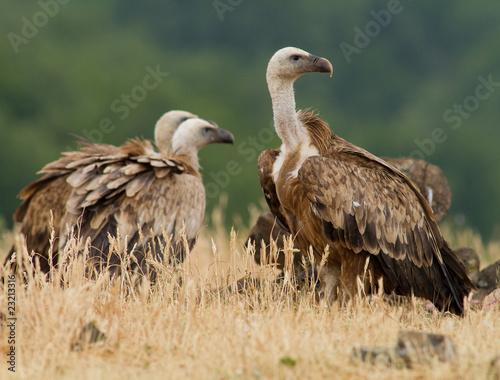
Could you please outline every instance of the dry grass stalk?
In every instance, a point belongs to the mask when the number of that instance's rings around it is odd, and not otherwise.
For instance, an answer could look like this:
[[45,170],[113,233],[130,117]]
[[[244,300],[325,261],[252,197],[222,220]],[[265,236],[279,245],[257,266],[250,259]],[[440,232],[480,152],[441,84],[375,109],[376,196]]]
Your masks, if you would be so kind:
[[[195,378],[214,379],[263,378],[363,378],[378,379],[405,378],[485,378],[493,361],[500,355],[500,311],[471,309],[464,318],[427,312],[422,301],[417,299],[389,302],[380,295],[355,299],[345,307],[318,301],[315,283],[299,286],[290,262],[293,240],[285,241],[287,257],[284,279],[276,281],[277,271],[270,267],[256,267],[252,256],[257,248],[243,249],[244,226],[228,233],[223,226],[223,214],[216,210],[214,230],[203,228],[196,247],[183,264],[174,268],[149,256],[149,264],[157,273],[156,282],[139,281],[138,275],[124,271],[114,278],[103,272],[92,272],[90,279],[84,256],[76,254],[84,242],[74,238],[61,254],[63,264],[46,275],[27,273],[28,285],[22,282],[23,273],[16,274],[16,374],[12,377],[5,360],[0,361],[0,378],[51,379]],[[354,346],[394,346],[401,329],[449,335],[456,342],[458,359],[450,363],[435,362],[410,369],[391,368],[365,363],[353,363],[349,357]],[[0,294],[0,351],[4,359],[8,352],[6,316],[7,295],[5,285]],[[88,323],[94,324],[107,337],[73,351],[74,343]],[[480,254],[489,253],[491,260],[500,258],[498,245],[483,246],[476,234],[468,231],[470,241],[460,241],[461,245],[471,244]],[[113,240],[113,247],[122,254],[123,266],[127,266],[122,236]],[[236,283],[242,278],[251,279],[242,290],[236,292]],[[16,259],[31,263],[26,249]],[[166,254],[169,250],[170,239],[165,246],[151,247]],[[5,256],[10,246],[3,241],[0,256]],[[12,241],[14,235],[9,233],[2,238]]]

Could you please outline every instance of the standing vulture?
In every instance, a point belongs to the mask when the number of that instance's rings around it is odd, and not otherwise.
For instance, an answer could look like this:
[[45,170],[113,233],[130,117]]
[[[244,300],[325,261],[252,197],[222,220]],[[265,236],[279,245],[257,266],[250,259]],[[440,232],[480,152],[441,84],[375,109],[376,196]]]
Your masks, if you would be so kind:
[[[139,269],[142,275],[148,272],[147,257],[149,252],[156,258],[161,259],[170,236],[174,237],[172,243],[173,252],[168,252],[170,261],[184,261],[185,248],[179,233],[184,232],[189,248],[193,246],[204,216],[206,199],[204,186],[199,171],[198,151],[209,144],[218,143],[233,143],[232,133],[217,127],[215,123],[196,118],[190,118],[180,124],[172,138],[172,156],[154,152],[151,143],[138,139],[132,140],[122,146],[113,154],[96,155],[71,162],[68,166],[73,171],[66,181],[72,187],[61,226],[66,226],[85,242],[89,238],[91,246],[89,257],[91,266],[98,269],[102,266],[109,266],[113,273],[121,269]],[[119,237],[120,251],[126,251],[128,256],[122,259],[110,244],[110,237]],[[65,233],[59,244],[59,250],[63,249],[68,239]]]
[[[82,150],[63,153],[63,157],[56,161],[48,164],[39,172],[46,174],[26,187],[20,192],[19,196],[23,201],[13,216],[14,221],[20,223],[20,232],[26,240],[28,253],[35,255],[34,259],[39,262],[40,270],[44,273],[48,273],[51,267],[57,265],[57,253],[58,241],[54,241],[53,258],[49,259],[49,254],[52,228],[57,240],[61,231],[61,221],[66,212],[66,205],[73,188],[67,183],[67,179],[75,170],[71,163],[87,158],[105,155],[117,154],[121,148],[112,145],[102,144],[91,144],[82,140]],[[172,135],[180,124],[184,121],[191,118],[198,118],[194,114],[184,111],[173,110],[166,113],[157,121],[155,128],[155,140],[159,151],[168,154],[172,152]],[[4,262],[8,264],[19,247],[13,246]],[[15,261],[10,264],[10,270],[15,271],[17,265]]]
[[431,300],[438,308],[462,315],[464,299],[474,287],[465,269],[442,236],[430,206],[415,184],[401,172],[381,159],[333,134],[328,125],[312,112],[296,112],[293,85],[297,78],[308,72],[334,72],[330,61],[289,46],[277,51],[269,62],[266,77],[272,101],[275,129],[283,143],[280,150],[267,150],[261,153],[258,164],[260,181],[271,211],[276,215],[278,222],[290,230],[302,252],[307,252],[311,248],[317,262],[327,253],[327,260],[320,274],[323,290],[327,297],[345,302],[360,292],[365,294],[376,291],[381,283],[385,292],[422,297]]

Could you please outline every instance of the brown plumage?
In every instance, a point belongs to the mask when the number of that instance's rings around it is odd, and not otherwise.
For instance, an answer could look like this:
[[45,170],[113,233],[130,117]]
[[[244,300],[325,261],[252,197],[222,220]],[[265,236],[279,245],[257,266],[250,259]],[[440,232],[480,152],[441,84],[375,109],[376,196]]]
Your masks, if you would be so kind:
[[[19,197],[24,200],[13,215],[14,221],[20,223],[20,232],[24,238],[29,254],[33,256],[34,265],[39,265],[42,272],[47,273],[52,266],[56,265],[58,258],[57,246],[61,221],[66,211],[66,203],[71,193],[72,189],[66,181],[67,177],[72,173],[72,169],[63,168],[74,160],[79,160],[90,154],[95,154],[95,146],[91,150],[89,146],[82,151],[64,153],[64,156],[57,161],[62,166],[62,170],[54,168],[54,162],[47,165],[38,173],[45,173],[44,176],[26,187],[20,192]],[[4,263],[9,263],[20,248],[13,245]],[[17,260],[10,264],[10,270],[15,271],[17,267]],[[98,150],[107,149],[112,146],[101,144]],[[52,250],[52,255],[50,255],[52,233],[54,233],[54,238]]]
[[[437,166],[423,160],[408,157],[394,158],[383,157],[382,159],[403,173],[416,184],[431,206],[437,222],[441,221],[447,214],[451,204],[451,191],[443,171]],[[278,269],[283,269],[284,258],[282,236],[291,234],[283,217],[280,222],[272,212],[268,211],[261,214],[252,228],[246,241],[256,245],[255,259],[258,264],[277,264]],[[276,210],[279,206],[274,183],[271,177],[261,176],[262,185],[269,207]],[[271,257],[270,247],[270,238],[277,242],[278,256],[270,261]],[[307,124],[310,120],[305,112],[300,111],[298,115],[302,123]],[[301,253],[297,251],[294,255],[294,263],[301,263]],[[271,166],[267,169],[263,168],[264,171],[271,171],[274,160],[266,164]],[[260,242],[264,242],[265,250],[264,255],[261,253]],[[279,155],[280,149],[274,149],[271,154],[275,156]],[[265,166],[266,162],[260,162],[260,167]],[[268,259],[263,261],[264,256]],[[470,268],[464,263],[467,269]]]
[[305,72],[332,72],[332,66],[328,61],[295,48],[285,48],[275,53],[268,66],[267,79],[273,104],[274,126],[283,143],[278,156],[276,150],[264,151],[259,158],[259,174],[264,191],[273,187],[269,184],[274,182],[275,194],[266,194],[266,199],[276,199],[271,208],[279,219],[284,219],[299,248],[304,252],[311,247],[318,262],[327,250],[328,258],[320,276],[325,293],[333,299],[339,295],[344,302],[358,293],[358,279],[365,294],[376,290],[382,279],[384,292],[425,297],[439,307],[459,314],[463,312],[463,299],[473,287],[466,270],[441,235],[430,206],[415,184],[398,170],[381,159],[333,134],[326,123],[312,112],[296,114],[292,83]]
[[446,216],[451,206],[452,194],[447,179],[443,172],[439,167],[424,160],[409,157],[397,158],[382,157],[382,159],[403,173],[417,185],[423,195],[429,203],[433,211],[436,221],[439,222]]
[[[79,140],[82,151],[67,152],[58,160],[48,164],[38,172],[46,175],[26,187],[20,192],[19,196],[23,201],[13,216],[14,221],[20,223],[20,232],[25,239],[29,255],[33,254],[35,260],[39,262],[40,270],[45,273],[49,271],[51,266],[57,266],[59,238],[60,230],[63,234],[66,229],[62,229],[61,221],[66,212],[66,204],[72,191],[71,185],[66,180],[77,168],[71,163],[87,159],[91,161],[97,156],[118,154],[122,148],[106,144],[92,144],[84,140]],[[184,111],[168,111],[158,121],[155,128],[155,137],[158,148],[161,152],[170,153],[172,148],[172,136],[179,124],[190,118],[197,118],[194,114]],[[50,240],[52,231],[51,225],[54,233],[53,261],[49,259]],[[20,247],[13,246],[4,262],[9,263]],[[151,142],[146,142],[147,148],[150,153],[154,151]],[[10,266],[12,271],[16,271],[17,263],[13,262]],[[51,224],[51,211],[53,216]]]
[[[91,264],[97,267],[109,265],[112,270],[121,269],[124,264],[119,256],[110,247],[110,237],[119,237],[126,240],[126,251],[136,259],[129,261],[129,268],[133,269],[137,268],[143,273],[148,271],[146,256],[150,250],[152,256],[161,260],[167,240],[172,236],[172,252],[168,252],[171,262],[184,260],[185,248],[179,234],[183,229],[189,248],[193,246],[204,216],[205,208],[205,191],[199,170],[198,152],[202,147],[214,143],[233,143],[233,136],[227,131],[219,128],[212,122],[193,118],[181,123],[173,136],[172,148],[174,153],[171,157],[152,152],[152,146],[145,141],[137,139],[127,142],[115,155],[99,155],[73,162],[69,165],[76,170],[66,179],[73,189],[68,201],[66,213],[61,224],[73,230],[76,235],[90,240],[91,246],[89,257]],[[63,249],[67,239],[66,237],[60,241],[59,249]]]
[[485,289],[490,292],[500,287],[500,259],[492,264],[481,270],[478,276],[478,287],[481,289]]

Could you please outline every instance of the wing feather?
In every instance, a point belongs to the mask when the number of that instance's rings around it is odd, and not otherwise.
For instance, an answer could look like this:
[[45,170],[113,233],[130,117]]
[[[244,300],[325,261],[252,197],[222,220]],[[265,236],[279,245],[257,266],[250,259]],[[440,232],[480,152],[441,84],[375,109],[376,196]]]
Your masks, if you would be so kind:
[[149,171],[145,171],[136,176],[135,176],[133,180],[129,181],[125,187],[125,190],[127,197],[133,197],[137,195],[144,187],[152,181],[154,177],[153,173]]
[[323,222],[325,235],[331,244],[339,244],[354,254],[367,253],[373,255],[372,266],[387,280],[386,289],[393,290],[400,294],[416,294],[432,300],[438,307],[447,308],[459,314],[463,312],[463,296],[467,295],[473,287],[466,271],[442,237],[430,206],[415,184],[402,173],[380,159],[332,135],[332,139],[342,141],[341,148],[333,144],[324,156],[312,156],[306,159],[298,171],[298,179],[301,183],[305,196],[315,208]]
[[[381,251],[392,258],[401,259],[407,257],[415,264],[424,261],[429,264],[429,251],[434,252],[428,241],[429,236],[418,226],[424,225],[424,211],[418,198],[411,187],[405,185],[404,180],[395,173],[391,173],[386,167],[380,167],[372,162],[366,163],[357,156],[352,158],[350,163],[344,156],[341,160],[333,154],[332,157],[313,156],[305,160],[297,175],[311,204],[315,206],[323,220],[332,224],[332,228],[342,230],[340,243],[357,253],[365,251],[375,255]],[[408,234],[412,235],[412,241],[419,241],[416,251],[408,248],[410,244]],[[402,200],[407,200],[405,205]]]
[[[65,181],[67,173],[64,170],[59,172],[52,171],[23,189],[20,195],[24,200],[14,214],[14,221],[21,223],[20,231],[25,237],[29,253],[35,252],[39,262],[41,271],[46,273],[50,270],[52,266],[57,264],[57,250],[53,250],[53,260],[51,263],[49,253],[51,246],[51,241],[52,233],[51,226],[53,226],[56,239],[59,234],[59,227],[65,211],[65,204],[71,192],[71,188]],[[5,263],[9,262],[15,252],[19,251],[20,247],[13,246],[6,258]],[[11,269],[16,270],[17,263],[13,263]]]
[[144,171],[148,169],[147,165],[145,165],[137,163],[130,163],[120,169],[120,172],[128,176],[132,176]]
[[[134,254],[139,262],[139,266],[144,270],[146,252],[157,244],[152,240],[151,232],[164,245],[162,230],[177,235],[182,226],[186,224],[186,235],[189,242],[193,244],[203,219],[205,207],[205,190],[199,174],[180,159],[166,159],[159,156],[150,157],[144,156],[116,155],[112,157],[101,157],[93,170],[85,170],[90,165],[95,165],[89,161],[85,161],[83,166],[75,165],[76,171],[67,182],[74,187],[72,195],[67,203],[68,207],[64,220],[68,225],[78,227],[80,236],[91,238],[92,244],[90,256],[96,263],[101,263],[106,259],[118,268],[120,259],[109,252],[109,236],[128,237],[128,251],[135,249]],[[179,244],[178,251],[179,259],[183,254]],[[64,246],[66,239],[61,239],[60,248]]]

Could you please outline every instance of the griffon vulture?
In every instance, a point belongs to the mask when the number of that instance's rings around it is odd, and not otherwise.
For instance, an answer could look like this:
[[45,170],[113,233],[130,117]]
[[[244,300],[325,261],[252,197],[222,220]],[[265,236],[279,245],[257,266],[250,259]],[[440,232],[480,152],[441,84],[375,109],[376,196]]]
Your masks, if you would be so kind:
[[328,125],[312,112],[296,113],[293,85],[296,79],[305,73],[324,72],[332,74],[333,69],[330,61],[289,46],[276,52],[269,62],[266,77],[272,101],[275,129],[283,144],[279,150],[268,150],[261,153],[258,164],[261,184],[271,210],[292,234],[298,247],[305,253],[311,246],[314,257],[319,261],[327,253],[327,261],[320,274],[323,291],[327,297],[345,302],[361,290],[365,294],[375,291],[381,283],[385,292],[422,297],[431,300],[438,308],[462,315],[464,299],[474,287],[465,269],[442,236],[430,206],[415,184],[401,172],[381,159],[333,134]]
[[[125,247],[130,259],[128,267],[132,269],[138,268],[142,275],[148,271],[146,257],[149,249],[154,257],[162,259],[162,247],[166,246],[167,240],[171,235],[173,252],[169,258],[178,261],[183,261],[185,253],[184,245],[179,233],[184,230],[188,246],[193,246],[204,216],[206,199],[204,186],[199,171],[198,151],[209,144],[218,143],[233,143],[232,133],[217,127],[215,123],[196,118],[191,118],[181,123],[173,135],[172,142],[172,155],[167,156],[161,153],[151,153],[152,145],[138,139],[130,141],[122,146],[116,154],[94,156],[70,163],[70,168],[75,171],[66,179],[73,189],[66,206],[66,213],[60,225],[71,227],[76,235],[90,240],[91,247],[89,256],[91,265],[96,267],[109,266],[112,271],[122,269],[125,264],[110,246],[110,236],[127,240]],[[58,245],[60,250],[65,246],[67,239],[66,233]]]
[[[445,175],[439,167],[423,160],[408,157],[398,158],[393,158],[383,157],[382,159],[403,173],[416,184],[431,206],[435,217],[435,221],[440,222],[447,214],[450,207],[452,194]],[[252,228],[246,241],[251,245],[255,244],[255,254],[254,258],[257,263],[262,265],[271,264],[276,264],[278,269],[283,269],[285,260],[285,256],[283,250],[283,236],[289,235],[290,231],[281,227],[276,220],[276,217],[269,211],[261,213],[261,214]],[[278,251],[276,257],[271,254],[270,249],[271,238],[276,242]],[[293,264],[298,264],[302,261],[300,252],[294,252],[293,259]],[[460,259],[468,270],[469,268],[458,254]],[[262,241],[264,244],[264,251],[262,251]]]
[[[57,265],[58,240],[54,242],[53,253],[53,259],[50,261],[49,254],[52,228],[57,240],[61,231],[61,221],[66,211],[66,203],[72,191],[72,187],[66,182],[69,175],[76,170],[70,164],[85,158],[106,155],[119,154],[120,148],[112,145],[102,144],[90,144],[81,139],[82,151],[65,152],[59,160],[48,164],[38,172],[46,175],[26,187],[20,192],[19,196],[23,201],[13,216],[14,221],[20,223],[20,232],[26,240],[28,252],[35,255],[34,259],[38,260],[41,272],[47,273],[53,265]],[[160,152],[170,154],[172,150],[172,136],[179,125],[184,121],[191,118],[198,118],[194,114],[184,111],[174,110],[166,113],[157,121],[155,128],[155,136],[156,144]],[[6,264],[10,262],[14,254],[19,248],[13,245],[5,261]],[[11,265],[11,270],[15,270],[17,265],[14,261]]]

